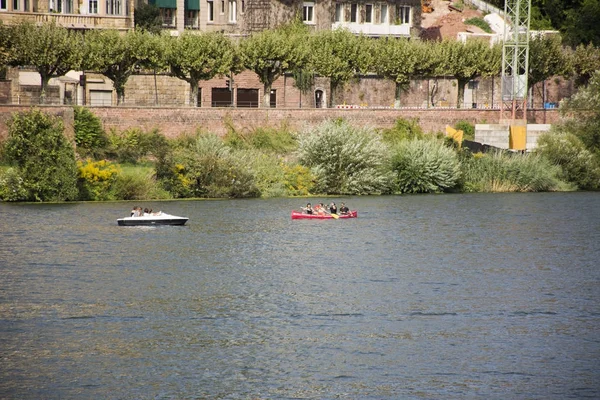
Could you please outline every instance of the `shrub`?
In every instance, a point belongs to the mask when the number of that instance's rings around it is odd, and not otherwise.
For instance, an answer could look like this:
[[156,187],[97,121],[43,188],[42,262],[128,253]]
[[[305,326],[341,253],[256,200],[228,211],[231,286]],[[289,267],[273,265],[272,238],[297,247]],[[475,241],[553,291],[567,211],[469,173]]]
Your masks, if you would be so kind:
[[176,197],[257,197],[261,194],[255,182],[249,167],[240,160],[232,155],[230,150],[219,137],[211,134],[204,134],[198,136],[193,145],[175,150],[172,156],[160,159],[157,164],[157,177],[164,186],[168,190]]
[[297,148],[297,141],[292,132],[285,128],[280,129],[266,128],[258,128],[249,134],[249,141],[252,147],[265,151],[274,152],[280,154],[289,153]]
[[113,164],[105,160],[99,161],[88,160],[77,162],[78,170],[78,179],[79,199],[87,201],[89,200],[93,201],[112,200],[116,199],[111,189],[119,173],[119,169]]
[[137,128],[132,128],[119,133],[113,130],[108,135],[109,144],[107,154],[112,159],[120,163],[128,163],[133,164],[146,161],[151,156],[155,158],[161,154],[169,151],[169,145],[167,140],[159,131],[155,129],[147,133]]
[[282,161],[275,155],[262,152],[258,150],[252,149],[242,151],[234,152],[233,155],[241,165],[246,165],[253,178],[255,185],[263,197],[275,197],[288,195],[284,183],[284,171]]
[[477,156],[463,162],[464,184],[465,191],[470,192],[527,192],[550,191],[560,189],[569,189],[557,176],[561,173],[559,167],[551,165],[545,158],[535,154],[514,154],[506,152],[496,152]]
[[424,133],[419,124],[419,119],[413,119],[407,120],[400,117],[395,123],[393,128],[382,130],[382,138],[384,142],[392,146],[404,140],[420,139],[424,139]]
[[538,146],[536,152],[553,164],[560,166],[562,171],[561,178],[567,181],[575,184],[581,189],[594,190],[600,188],[600,163],[597,157],[585,148],[585,144],[575,135],[568,133],[545,133],[538,138]]
[[108,143],[108,139],[103,129],[99,118],[86,108],[76,106],[74,109],[74,125],[75,141],[77,145],[77,152],[83,157],[92,157],[94,158],[103,156]]
[[0,200],[5,201],[22,201],[27,199],[27,190],[25,187],[23,179],[15,168],[8,168],[5,170],[0,172]]
[[73,146],[63,134],[63,125],[61,120],[35,109],[27,112],[14,114],[9,123],[9,136],[4,147],[4,154],[10,164],[16,166],[18,174],[23,180],[23,188],[27,193],[24,200],[35,201],[56,201],[75,200],[77,196],[77,169]]
[[136,167],[123,167],[120,173],[118,174],[113,186],[114,198],[121,200],[134,200],[157,199],[169,199],[173,197],[156,181],[152,168]]
[[321,193],[334,194],[359,194],[382,193],[389,191],[390,176],[384,165],[388,155],[386,147],[372,130],[351,127],[347,122],[341,120],[325,122],[300,137],[299,150],[299,160],[301,164],[311,168],[312,173],[316,176],[315,190]]
[[284,176],[284,186],[288,194],[292,196],[306,196],[312,193],[314,185],[315,178],[308,167],[297,164],[283,164]]
[[445,146],[442,141],[426,140],[412,140],[399,143],[394,149],[391,159],[391,167],[395,175],[394,191],[398,193],[435,193],[450,189],[456,185],[460,177],[460,163],[457,155],[452,149]]
[[455,124],[454,128],[458,130],[462,130],[463,132],[463,139],[469,140],[473,141],[474,139],[475,130],[475,126],[469,122],[464,120],[460,120]]

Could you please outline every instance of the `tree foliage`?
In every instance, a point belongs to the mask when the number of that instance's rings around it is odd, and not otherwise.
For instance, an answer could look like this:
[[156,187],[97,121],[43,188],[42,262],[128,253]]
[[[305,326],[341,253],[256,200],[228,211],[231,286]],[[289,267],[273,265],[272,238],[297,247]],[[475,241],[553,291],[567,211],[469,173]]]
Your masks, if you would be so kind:
[[117,94],[117,104],[122,104],[125,100],[125,85],[130,76],[134,73],[136,67],[160,65],[165,58],[163,43],[160,36],[155,36],[143,31],[129,31],[125,35],[115,30],[94,30],[87,33],[85,39],[85,55],[83,69],[90,70],[97,70],[112,80]]
[[241,62],[244,67],[256,73],[260,81],[264,86],[262,106],[268,108],[270,104],[270,93],[273,82],[286,72],[303,68],[308,60],[307,33],[305,27],[301,24],[295,23],[283,26],[277,29],[267,30],[254,34],[241,42],[240,48]]
[[330,79],[330,89],[329,106],[332,107],[335,102],[336,93],[337,89],[347,82],[354,78],[358,77],[360,73],[366,73],[371,63],[371,53],[368,49],[368,39],[363,36],[357,36],[347,30],[339,29],[331,31],[327,30],[317,32],[312,36],[311,51],[311,58],[310,62],[315,72],[320,75]]
[[578,87],[587,86],[592,76],[596,71],[600,71],[600,48],[591,43],[587,45],[580,44],[582,45],[577,46],[571,54],[571,63],[575,77],[575,82]]
[[236,49],[230,40],[221,33],[206,33],[196,34],[184,33],[182,36],[170,39],[167,48],[166,56],[172,75],[189,83],[190,87],[190,96],[189,101],[191,106],[198,104],[198,85],[200,81],[211,79],[216,76],[228,74],[233,69],[236,58]]
[[465,43],[454,41],[444,41],[439,44],[439,51],[435,52],[437,59],[437,66],[435,71],[438,76],[450,75],[457,79],[458,83],[457,108],[461,108],[464,96],[464,88],[467,83],[477,77],[484,77],[496,75],[500,72],[501,62],[501,48],[498,46],[491,47],[485,42],[478,40],[470,40]]
[[420,42],[391,38],[376,40],[372,44],[372,52],[373,56],[371,69],[385,78],[394,81],[396,87],[395,94],[395,107],[399,107],[401,93],[407,89],[412,78],[419,76],[431,76],[433,71],[434,59],[431,55],[432,49],[436,45],[432,42],[428,44],[424,44]]
[[55,22],[43,24],[39,26],[29,23],[22,23],[12,27],[12,64],[22,66],[33,66],[41,77],[41,88],[40,103],[45,103],[48,83],[51,78],[65,75],[70,70],[76,68],[80,65],[82,57],[81,49],[83,41],[83,35],[59,26]]
[[62,121],[55,117],[50,116],[36,109],[26,112],[14,114],[8,124],[9,128],[9,136],[4,148],[4,153],[9,162],[17,167],[19,174],[23,181],[23,186],[27,193],[25,200],[34,201],[61,201],[77,199],[77,170],[73,145],[64,137]]
[[536,35],[529,40],[529,63],[528,86],[531,87],[540,82],[544,81],[553,76],[562,76],[566,77],[570,75],[572,71],[571,64],[571,59],[568,55],[562,48],[560,37],[555,35]]
[[152,34],[160,34],[162,30],[162,19],[160,15],[160,9],[156,5],[142,2],[141,2],[136,5],[134,13],[134,24],[136,29],[144,30]]
[[557,125],[558,131],[571,133],[579,137],[588,149],[600,157],[600,70],[593,74],[588,86],[579,90],[573,97],[561,105],[561,113],[568,118],[562,123]]

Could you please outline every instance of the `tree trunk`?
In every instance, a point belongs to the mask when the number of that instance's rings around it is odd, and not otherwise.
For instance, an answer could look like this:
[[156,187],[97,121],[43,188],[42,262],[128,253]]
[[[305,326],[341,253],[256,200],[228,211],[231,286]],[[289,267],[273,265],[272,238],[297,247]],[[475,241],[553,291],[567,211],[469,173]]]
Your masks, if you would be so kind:
[[270,97],[272,85],[273,84],[269,82],[264,84],[263,102],[263,107],[266,108],[270,108]]
[[46,93],[47,95],[47,90],[49,82],[50,77],[43,74],[41,74],[41,90],[39,99],[39,103],[42,104],[46,104],[47,98]]
[[458,86],[457,103],[457,108],[462,108],[464,100],[464,95],[465,87],[468,82],[471,79],[457,79]]
[[198,98],[199,90],[198,86],[200,81],[193,79],[188,80],[190,86],[189,101],[189,106],[192,107],[197,107],[198,105]]
[[401,104],[401,99],[402,87],[402,83],[398,82],[396,82],[395,85],[395,95],[394,108],[400,108]]

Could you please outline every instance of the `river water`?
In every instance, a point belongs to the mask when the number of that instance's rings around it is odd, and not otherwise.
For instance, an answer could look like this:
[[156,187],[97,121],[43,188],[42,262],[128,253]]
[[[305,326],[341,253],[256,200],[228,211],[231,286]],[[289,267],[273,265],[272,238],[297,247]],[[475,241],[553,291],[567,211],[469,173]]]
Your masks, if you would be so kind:
[[133,203],[0,204],[0,399],[444,399],[449,398],[530,399],[600,398],[600,193],[545,193],[541,194],[478,194],[335,198],[359,210],[359,218],[351,220],[291,220],[290,211],[305,204],[306,199],[146,202],[139,205],[191,218],[185,227],[118,227],[115,219],[128,215]]

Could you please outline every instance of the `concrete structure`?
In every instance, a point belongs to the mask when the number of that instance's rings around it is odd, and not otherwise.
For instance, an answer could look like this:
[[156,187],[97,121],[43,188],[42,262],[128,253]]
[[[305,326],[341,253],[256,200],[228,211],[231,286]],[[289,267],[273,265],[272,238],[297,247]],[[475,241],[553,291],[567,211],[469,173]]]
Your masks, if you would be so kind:
[[[508,124],[475,124],[475,142],[503,149],[510,149],[510,130],[511,126]],[[551,125],[549,124],[536,123],[538,124],[526,124],[526,151],[533,151],[537,146],[537,140],[541,134],[550,131]]]

